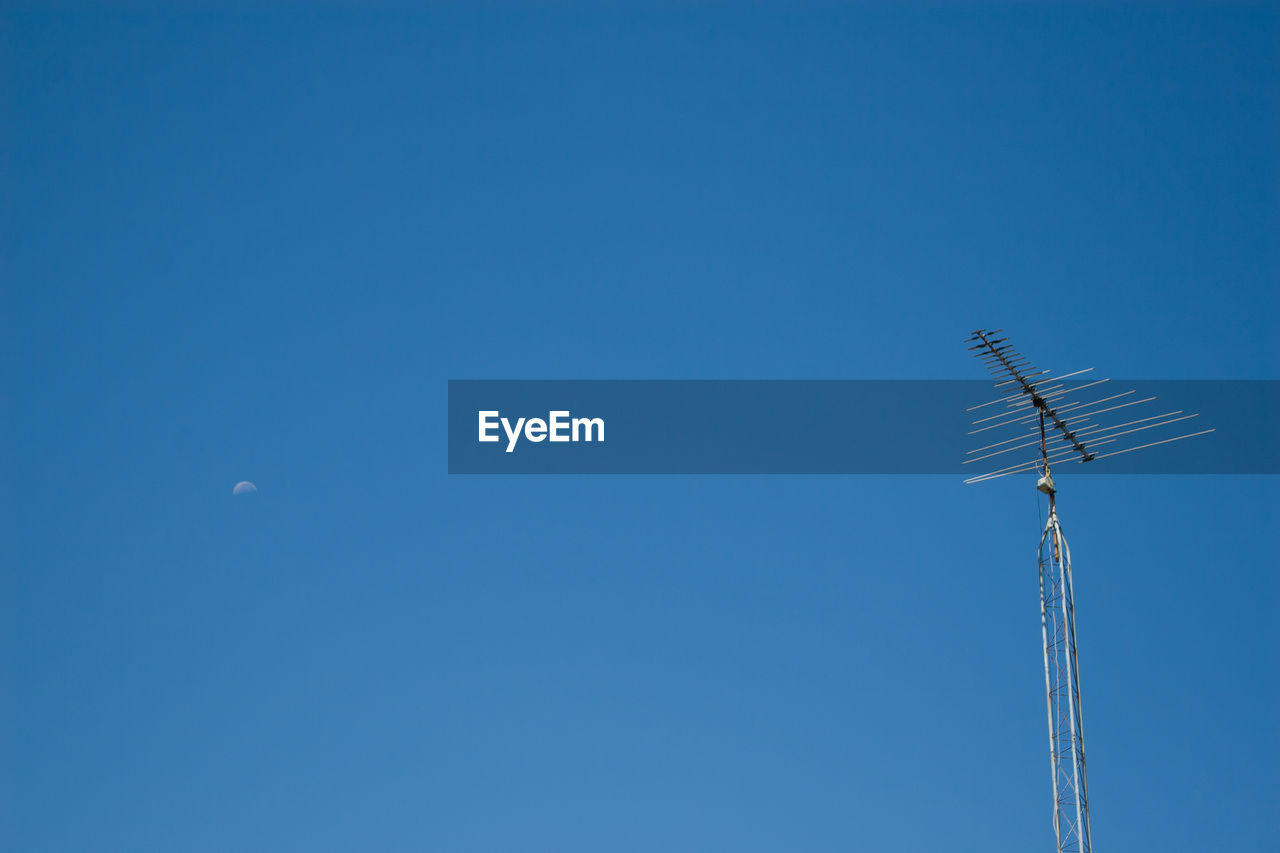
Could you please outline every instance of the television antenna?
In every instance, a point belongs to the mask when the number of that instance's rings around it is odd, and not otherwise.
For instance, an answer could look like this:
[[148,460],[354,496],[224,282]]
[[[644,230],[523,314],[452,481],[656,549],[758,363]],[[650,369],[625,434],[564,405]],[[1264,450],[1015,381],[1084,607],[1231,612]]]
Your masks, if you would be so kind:
[[[1056,509],[1056,486],[1051,473],[1052,464],[1073,460],[1085,463],[1210,433],[1212,428],[1127,446],[1129,436],[1197,418],[1180,410],[1126,421],[1132,412],[1115,413],[1154,401],[1155,397],[1138,398],[1134,390],[1112,393],[1108,379],[1074,379],[1091,372],[1093,368],[1057,375],[1037,368],[1021,355],[998,330],[976,330],[968,341],[970,350],[981,359],[995,380],[1000,398],[966,409],[975,416],[969,435],[994,442],[967,452],[966,465],[983,462],[998,467],[965,479],[966,484],[1037,471],[1037,489],[1048,497],[1049,510],[1038,552],[1045,682],[1053,789],[1053,823],[1058,853],[1092,853],[1071,559]],[[1001,441],[999,430],[1015,435]]]

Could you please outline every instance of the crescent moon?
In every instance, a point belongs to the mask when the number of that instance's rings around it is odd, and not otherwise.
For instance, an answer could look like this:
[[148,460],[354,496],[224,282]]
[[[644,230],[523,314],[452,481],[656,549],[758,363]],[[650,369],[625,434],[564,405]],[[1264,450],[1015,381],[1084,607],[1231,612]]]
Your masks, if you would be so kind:
[[233,488],[232,493],[236,496],[247,494],[253,494],[258,492],[257,486],[248,480],[238,482]]

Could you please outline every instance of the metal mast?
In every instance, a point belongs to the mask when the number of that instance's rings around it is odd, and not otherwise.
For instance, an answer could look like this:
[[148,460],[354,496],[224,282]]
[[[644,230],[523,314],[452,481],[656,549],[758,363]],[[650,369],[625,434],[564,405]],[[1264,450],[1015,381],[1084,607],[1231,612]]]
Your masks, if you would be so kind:
[[1092,368],[1049,378],[1050,371],[1036,369],[996,331],[977,330],[970,339],[970,348],[986,364],[1003,396],[999,399],[969,408],[969,412],[1003,404],[996,414],[976,418],[971,436],[1003,427],[1015,427],[1016,437],[970,451],[967,464],[1033,448],[1033,458],[969,478],[968,483],[1035,471],[1041,474],[1036,487],[1048,497],[1048,519],[1040,539],[1038,557],[1044,669],[1053,792],[1053,825],[1059,853],[1092,853],[1071,557],[1056,511],[1056,488],[1051,473],[1051,463],[1074,458],[1085,462],[1208,433],[1211,429],[1099,454],[1091,448],[1116,442],[1119,437],[1196,417],[1179,411],[1106,426],[1096,420],[1098,416],[1156,399],[1129,399],[1133,390],[1088,401],[1074,400],[1072,394],[1110,381],[1061,381],[1089,372]]
[[1056,509],[1056,494],[1048,460],[1044,412],[1042,408],[1038,418],[1041,437],[1043,474],[1038,487],[1048,495],[1048,519],[1039,544],[1038,559],[1045,680],[1054,804],[1053,824],[1059,852],[1088,853],[1092,851],[1084,744],[1084,735],[1077,649],[1073,581],[1070,551],[1061,529]]

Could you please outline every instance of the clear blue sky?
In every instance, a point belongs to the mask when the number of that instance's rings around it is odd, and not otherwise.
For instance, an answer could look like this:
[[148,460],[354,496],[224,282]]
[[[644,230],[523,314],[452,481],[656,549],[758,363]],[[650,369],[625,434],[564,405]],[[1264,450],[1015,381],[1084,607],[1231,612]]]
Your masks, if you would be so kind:
[[[1039,506],[1030,480],[964,488],[957,477],[449,477],[444,470],[448,378],[980,378],[961,342],[974,327],[1004,326],[1041,363],[1142,378],[1276,378],[1280,210],[1280,20],[1274,7],[1045,9],[1033,4],[951,10],[716,5],[602,10],[560,4],[398,11],[338,7],[183,11],[5,4],[0,20],[3,411],[0,624],[0,848],[16,851],[1047,851],[1052,845],[1035,552]],[[1075,562],[1094,836],[1101,850],[1271,851],[1280,801],[1275,480],[1261,477],[1089,477],[1063,481],[1060,506]],[[231,497],[239,479],[258,483],[257,498]]]

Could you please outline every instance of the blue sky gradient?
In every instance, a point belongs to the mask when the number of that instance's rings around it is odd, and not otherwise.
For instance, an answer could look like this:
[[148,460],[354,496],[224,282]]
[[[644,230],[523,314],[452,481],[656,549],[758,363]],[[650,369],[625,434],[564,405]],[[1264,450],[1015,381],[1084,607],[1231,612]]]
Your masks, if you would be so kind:
[[[1034,550],[1043,516],[1031,478],[965,487],[958,477],[449,477],[445,471],[448,378],[981,378],[962,341],[977,327],[1002,327],[1045,366],[1151,379],[1276,379],[1280,215],[1280,24],[1275,6],[1128,7],[610,6],[172,8],[5,4],[0,21],[3,402],[0,513],[1,843],[14,851],[901,851],[1050,849],[1052,834]],[[1062,520],[1074,554],[1094,836],[1108,850],[1272,850],[1278,801],[1275,483],[1271,477],[1088,477],[1061,481]],[[261,493],[232,498],[244,478]]]

